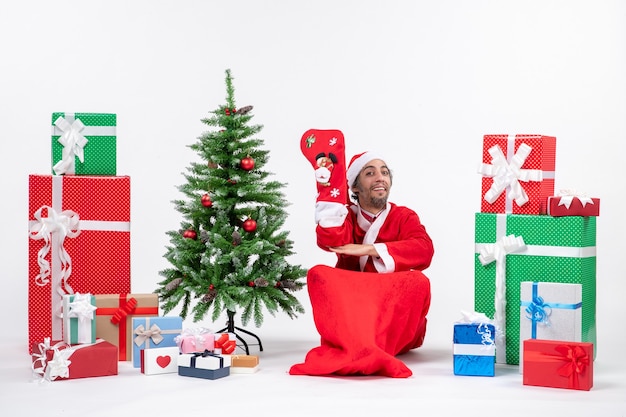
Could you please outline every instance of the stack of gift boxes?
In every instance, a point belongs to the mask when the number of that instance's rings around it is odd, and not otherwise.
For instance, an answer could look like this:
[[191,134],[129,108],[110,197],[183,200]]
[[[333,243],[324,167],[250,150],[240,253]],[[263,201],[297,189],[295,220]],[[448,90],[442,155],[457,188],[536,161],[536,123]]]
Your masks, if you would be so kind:
[[[481,210],[475,216],[475,250],[474,309],[488,317],[487,324],[493,324],[495,352],[492,362],[518,366],[523,376],[523,384],[586,390],[593,386],[593,361],[596,350],[596,218],[599,214],[599,200],[567,191],[555,193],[556,137],[540,135],[485,135],[483,139],[483,161],[478,170],[482,177]],[[470,326],[481,323],[455,323],[455,333]],[[469,360],[462,355],[455,355],[455,361]],[[493,374],[493,367],[482,375]]]
[[189,375],[188,368],[208,370],[191,375],[211,379],[228,375],[234,357],[237,367],[253,368],[250,363],[259,357],[248,355],[229,355],[237,348],[233,333],[206,334],[201,337],[210,340],[210,346],[198,346],[181,348],[185,336],[182,317],[159,317],[159,300],[157,294],[132,294],[130,270],[130,177],[117,175],[116,158],[117,148],[116,115],[96,113],[52,113],[52,175],[29,175],[29,251],[28,328],[30,352],[35,373],[46,381],[112,375],[118,375],[118,361],[129,361],[145,374],[174,373]]

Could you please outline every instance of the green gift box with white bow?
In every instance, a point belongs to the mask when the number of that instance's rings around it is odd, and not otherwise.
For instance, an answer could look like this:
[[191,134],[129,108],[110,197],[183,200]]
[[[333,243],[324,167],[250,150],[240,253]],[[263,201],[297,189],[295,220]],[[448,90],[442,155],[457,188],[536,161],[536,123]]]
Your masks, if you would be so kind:
[[104,175],[115,176],[117,172],[116,167],[116,148],[117,144],[116,127],[117,121],[116,114],[106,113],[82,113],[56,112],[52,115],[52,173],[56,175]]
[[581,337],[582,341],[596,344],[596,217],[554,217],[542,215],[530,215],[475,213],[475,264],[474,287],[474,309],[492,318],[502,337],[496,339],[496,362],[517,365],[520,359],[520,285],[524,281],[582,284],[582,322]]

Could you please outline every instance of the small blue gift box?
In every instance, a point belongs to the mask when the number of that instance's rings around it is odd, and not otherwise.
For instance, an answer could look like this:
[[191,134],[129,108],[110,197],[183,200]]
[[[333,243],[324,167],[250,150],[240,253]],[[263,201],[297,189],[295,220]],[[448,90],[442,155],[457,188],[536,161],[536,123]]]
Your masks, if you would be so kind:
[[168,347],[177,347],[175,338],[182,333],[183,322],[182,318],[177,316],[169,317],[133,317],[132,322],[133,351],[132,358],[134,368],[141,368],[141,358],[140,351],[144,349]]
[[455,323],[453,335],[453,353],[454,375],[477,376],[495,376],[495,325],[487,323]]
[[179,354],[178,359],[178,374],[182,376],[194,377],[213,380],[225,377],[230,375],[230,357],[227,357],[207,351],[200,353]]

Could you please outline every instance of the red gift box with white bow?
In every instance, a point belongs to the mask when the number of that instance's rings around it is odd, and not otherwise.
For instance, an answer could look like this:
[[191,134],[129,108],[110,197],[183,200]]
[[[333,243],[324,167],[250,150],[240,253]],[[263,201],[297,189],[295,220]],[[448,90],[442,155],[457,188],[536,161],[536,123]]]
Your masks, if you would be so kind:
[[130,292],[130,176],[71,176],[29,175],[29,254],[28,313],[29,347],[47,337],[57,340],[63,339],[62,326],[62,303],[64,294],[82,293],[101,294],[124,294]]
[[478,173],[482,175],[481,213],[528,214],[532,215],[547,214],[547,197],[554,195],[556,148],[556,138],[552,136],[519,134],[515,135],[499,134],[495,135],[483,135],[483,160],[478,169]]
[[52,341],[48,337],[41,343],[35,343],[31,346],[32,356],[32,370],[43,381],[50,381],[114,375],[118,375],[118,350],[116,346],[102,339],[97,339],[95,343],[87,344],[70,345],[62,341]]

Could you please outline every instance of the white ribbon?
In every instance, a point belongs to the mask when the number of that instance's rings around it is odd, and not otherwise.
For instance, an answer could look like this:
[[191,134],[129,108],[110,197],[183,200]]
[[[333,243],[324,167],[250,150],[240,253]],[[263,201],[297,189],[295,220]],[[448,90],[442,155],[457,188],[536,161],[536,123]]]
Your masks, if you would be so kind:
[[496,265],[494,311],[494,324],[496,328],[501,330],[496,332],[496,361],[506,363],[506,355],[505,332],[501,329],[505,329],[506,323],[506,255],[523,250],[526,246],[521,236],[508,235],[501,238],[493,244],[485,244],[481,249],[479,253],[479,260],[483,266],[495,261]]
[[[80,220],[78,214],[70,210],[64,210],[59,213],[50,206],[41,206],[34,214],[36,222],[31,223],[29,230],[31,239],[44,241],[44,245],[38,252],[37,259],[40,270],[39,274],[35,278],[36,285],[45,286],[50,282],[51,270],[50,264],[46,259],[47,254],[51,249],[53,245],[59,249],[53,252],[58,253],[60,263],[61,275],[61,295],[65,292],[69,294],[73,293],[72,289],[67,283],[68,279],[71,274],[72,264],[71,258],[63,245],[66,237],[73,238],[80,234]],[[47,217],[42,216],[45,209]]]
[[520,169],[532,150],[530,146],[523,142],[509,162],[505,156],[501,148],[497,145],[492,146],[488,151],[492,158],[491,165],[483,163],[479,166],[478,173],[484,176],[493,178],[493,183],[489,190],[485,193],[484,199],[491,204],[495,202],[502,193],[507,190],[507,200],[514,200],[518,206],[524,205],[530,199],[519,182],[539,181],[543,181],[543,173],[541,170],[529,169]]
[[75,173],[75,160],[76,156],[82,162],[84,162],[84,148],[88,141],[81,132],[84,130],[85,126],[78,118],[71,123],[61,116],[54,122],[55,126],[63,132],[57,141],[63,145],[62,159],[54,165],[53,170],[57,175],[70,174]]
[[92,303],[92,298],[91,294],[83,294],[77,293],[71,297],[73,297],[72,301],[68,303],[68,311],[64,312],[68,320],[65,322],[66,340],[69,344],[70,334],[71,332],[69,324],[69,319],[74,318],[78,318],[78,325],[77,334],[78,336],[77,343],[90,343],[92,339],[92,322],[94,319],[94,312],[97,308]]
[[589,197],[584,194],[576,192],[575,190],[571,190],[565,189],[567,190],[560,190],[559,195],[561,197],[558,204],[560,206],[565,206],[568,210],[574,198],[578,198],[584,208],[587,203],[594,204],[593,200]]

